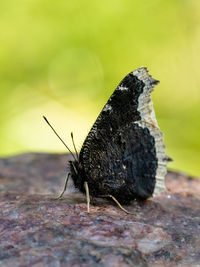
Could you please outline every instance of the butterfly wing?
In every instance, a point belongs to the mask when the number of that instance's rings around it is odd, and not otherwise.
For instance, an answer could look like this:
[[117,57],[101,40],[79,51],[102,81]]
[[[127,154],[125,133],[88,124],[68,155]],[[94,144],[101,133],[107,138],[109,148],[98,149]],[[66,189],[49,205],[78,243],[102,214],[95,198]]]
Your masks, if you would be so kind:
[[90,190],[90,194],[96,196],[100,195],[111,194],[119,200],[123,202],[129,201],[135,198],[146,198],[153,195],[154,189],[156,194],[165,189],[164,182],[164,176],[166,172],[167,158],[163,140],[163,136],[159,128],[156,120],[150,95],[158,81],[152,78],[148,73],[147,68],[142,67],[130,73],[123,79],[109,99],[97,119],[89,133],[81,149],[79,160],[85,179],[88,183]]

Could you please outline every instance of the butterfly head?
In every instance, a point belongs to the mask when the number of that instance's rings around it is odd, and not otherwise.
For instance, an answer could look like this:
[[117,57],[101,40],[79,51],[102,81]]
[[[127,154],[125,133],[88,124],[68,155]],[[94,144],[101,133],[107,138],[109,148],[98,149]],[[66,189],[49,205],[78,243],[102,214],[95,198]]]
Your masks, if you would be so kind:
[[84,185],[85,177],[82,165],[81,165],[80,161],[76,160],[72,161],[69,161],[70,167],[70,172],[72,179],[74,183],[74,186],[80,190],[80,191],[84,192]]

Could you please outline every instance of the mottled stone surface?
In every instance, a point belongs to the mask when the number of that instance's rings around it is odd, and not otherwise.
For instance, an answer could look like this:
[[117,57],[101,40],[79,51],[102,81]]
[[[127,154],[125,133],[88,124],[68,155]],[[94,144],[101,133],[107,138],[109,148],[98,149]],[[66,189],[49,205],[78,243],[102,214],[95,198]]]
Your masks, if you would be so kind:
[[103,199],[93,199],[91,205],[91,213],[87,215],[85,198],[82,194],[74,193],[71,182],[68,191],[60,201],[52,199],[62,187],[67,169],[69,155],[48,154],[37,154],[31,153],[17,156],[6,159],[0,159],[0,266],[32,266],[36,267],[45,266],[129,266],[200,266],[200,180],[189,177],[185,174],[169,171],[166,180],[168,191],[157,197],[144,202],[132,202],[131,205],[125,206],[132,214],[126,214],[113,203]]

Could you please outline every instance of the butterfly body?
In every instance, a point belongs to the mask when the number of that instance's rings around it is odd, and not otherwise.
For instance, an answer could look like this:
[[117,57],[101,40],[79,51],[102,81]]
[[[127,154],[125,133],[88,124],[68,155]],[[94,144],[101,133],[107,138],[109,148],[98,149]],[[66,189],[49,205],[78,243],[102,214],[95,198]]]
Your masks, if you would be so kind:
[[163,136],[157,124],[150,96],[153,88],[158,82],[149,75],[146,68],[141,67],[135,71],[130,73],[123,79],[109,99],[97,119],[84,142],[77,161],[70,161],[70,173],[75,186],[82,192],[85,193],[84,183],[87,182],[91,196],[97,197],[103,195],[112,195],[122,203],[127,203],[134,199],[145,199],[153,195],[154,191],[158,193],[164,190],[164,177],[168,160],[164,147]]

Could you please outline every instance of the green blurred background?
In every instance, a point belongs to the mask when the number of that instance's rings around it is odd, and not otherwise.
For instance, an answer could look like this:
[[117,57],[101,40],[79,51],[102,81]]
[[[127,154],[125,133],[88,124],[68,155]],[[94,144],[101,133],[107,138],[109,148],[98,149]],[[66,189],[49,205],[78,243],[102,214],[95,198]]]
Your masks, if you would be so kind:
[[4,157],[24,152],[35,151],[58,152],[64,152],[65,148],[60,143],[42,119],[42,115],[46,115],[67,143],[71,145],[70,132],[74,132],[75,140],[79,149],[83,141],[101,109],[110,95],[123,77],[132,70],[144,65],[149,68],[151,75],[162,82],[156,87],[152,97],[160,127],[164,133],[167,152],[175,161],[168,167],[185,171],[193,175],[200,175],[200,107],[200,15],[200,0],[104,0],[100,1],[88,0],[59,1],[43,0],[1,0],[0,5],[0,125],[0,156]]

